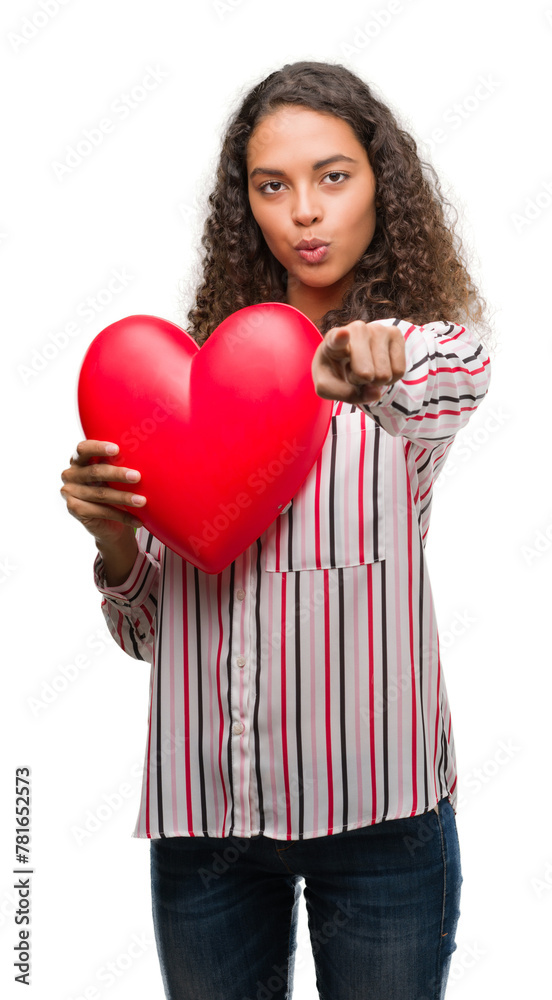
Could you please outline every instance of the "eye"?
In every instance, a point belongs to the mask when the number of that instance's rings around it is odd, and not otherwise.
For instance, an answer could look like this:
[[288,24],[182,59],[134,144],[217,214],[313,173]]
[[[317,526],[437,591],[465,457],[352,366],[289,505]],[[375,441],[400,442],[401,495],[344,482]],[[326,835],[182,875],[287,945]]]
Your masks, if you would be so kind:
[[[325,175],[324,179],[327,177],[337,177],[341,176],[346,178],[350,176],[348,173],[341,171],[332,171]],[[336,186],[334,185],[329,185],[332,186]]]
[[[263,191],[267,194],[273,193],[275,194],[280,193],[280,189],[275,190],[273,186],[283,185],[283,182],[275,180],[268,180],[259,185],[259,190]],[[344,178],[346,179],[350,176],[347,172],[334,170],[324,175],[323,180],[330,177],[337,178]],[[344,181],[337,180],[336,182],[331,182],[329,186],[336,186]]]
[[[259,186],[259,190],[264,190],[268,188],[268,185],[277,185],[283,183],[275,180],[270,180],[265,182]],[[280,193],[277,191],[273,193]]]

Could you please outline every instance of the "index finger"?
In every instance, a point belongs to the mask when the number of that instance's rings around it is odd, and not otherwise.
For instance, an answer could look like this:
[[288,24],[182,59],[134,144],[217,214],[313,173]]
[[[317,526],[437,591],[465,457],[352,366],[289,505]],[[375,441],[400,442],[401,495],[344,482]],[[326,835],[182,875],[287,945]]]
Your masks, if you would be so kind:
[[89,459],[94,457],[113,456],[119,453],[119,446],[113,442],[99,441],[92,439],[88,439],[78,443],[76,448],[70,459],[70,465],[76,464],[80,465],[84,465],[88,464]]
[[327,331],[323,342],[324,346],[323,349],[332,360],[336,360],[350,356],[350,332],[344,327],[336,327]]

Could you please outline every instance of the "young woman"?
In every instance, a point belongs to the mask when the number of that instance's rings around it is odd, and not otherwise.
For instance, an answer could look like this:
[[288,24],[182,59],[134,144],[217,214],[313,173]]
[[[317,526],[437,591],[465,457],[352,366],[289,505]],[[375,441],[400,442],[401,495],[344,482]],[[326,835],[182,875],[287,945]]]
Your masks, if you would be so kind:
[[[321,455],[291,503],[261,537],[218,575],[204,574],[155,539],[137,517],[148,498],[131,492],[141,473],[108,464],[117,443],[82,441],[62,476],[68,509],[96,539],[95,577],[108,627],[121,649],[152,664],[148,731],[141,804],[133,836],[150,838],[153,917],[166,997],[236,1000],[291,997],[298,900],[304,888],[319,994],[332,1000],[436,1000],[444,995],[458,920],[462,877],[456,825],[457,775],[453,733],[424,548],[431,514],[432,488],[455,438],[488,391],[489,355],[474,330],[485,332],[484,303],[470,279],[432,167],[420,162],[414,141],[362,80],[340,65],[299,62],[272,73],[247,95],[227,126],[203,238],[205,269],[186,328],[201,346],[224,318],[241,307],[265,301],[287,302],[312,319],[323,336],[311,364],[317,394],[334,401],[331,425]],[[124,496],[105,485],[111,480],[130,484]],[[110,506],[123,500],[137,515]]]

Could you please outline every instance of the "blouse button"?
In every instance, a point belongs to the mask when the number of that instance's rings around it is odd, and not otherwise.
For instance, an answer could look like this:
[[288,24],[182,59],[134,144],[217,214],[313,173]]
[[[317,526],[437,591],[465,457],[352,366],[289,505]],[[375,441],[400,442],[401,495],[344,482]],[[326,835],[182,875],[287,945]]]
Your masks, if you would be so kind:
[[239,722],[235,722],[233,725],[232,730],[234,734],[238,735],[242,734],[245,728],[244,724]]
[[240,667],[244,667],[246,662],[245,657],[241,656],[239,656],[236,661],[239,668]]
[[237,592],[237,597],[240,601],[244,600],[245,596],[245,590],[241,589],[240,588]]

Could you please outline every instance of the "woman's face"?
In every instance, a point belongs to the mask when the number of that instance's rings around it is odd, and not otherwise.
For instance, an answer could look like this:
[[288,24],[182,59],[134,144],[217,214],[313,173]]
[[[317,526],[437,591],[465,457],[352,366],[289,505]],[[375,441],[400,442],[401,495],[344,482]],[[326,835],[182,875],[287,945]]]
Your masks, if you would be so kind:
[[[320,113],[302,106],[285,106],[264,118],[252,132],[247,149],[248,194],[252,212],[272,253],[288,272],[288,288],[326,289],[338,282],[341,292],[352,282],[355,266],[372,240],[376,224],[375,194],[376,180],[365,150],[348,124],[334,115]],[[327,245],[325,250],[301,254],[297,248],[298,242],[319,239]]]

